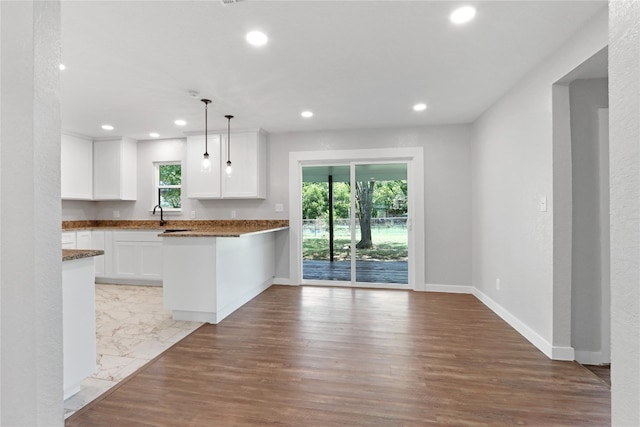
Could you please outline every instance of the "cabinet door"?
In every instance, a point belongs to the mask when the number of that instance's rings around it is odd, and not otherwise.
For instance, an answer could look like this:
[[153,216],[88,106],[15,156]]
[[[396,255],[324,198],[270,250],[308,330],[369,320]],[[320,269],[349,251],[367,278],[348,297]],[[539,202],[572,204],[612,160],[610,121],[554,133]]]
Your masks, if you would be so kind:
[[201,165],[205,148],[205,138],[203,134],[196,136],[189,136],[187,139],[186,189],[188,198],[201,199],[208,199],[221,198],[220,183],[221,162],[220,153],[220,139],[219,135],[209,135],[207,152],[210,154],[211,168],[211,172],[202,172]]
[[68,232],[63,232],[61,235],[61,240],[62,248],[65,249],[76,249],[76,233],[72,231]]
[[113,244],[114,252],[113,262],[114,270],[114,276],[117,278],[127,278],[134,279],[138,278],[138,269],[139,259],[137,247],[138,246],[137,242],[125,241],[119,241],[115,240]]
[[141,278],[151,280],[162,280],[162,273],[163,269],[162,264],[162,242],[141,242],[139,246],[140,264],[140,274]]
[[95,141],[93,149],[94,161],[94,199],[99,200],[116,200],[120,198],[120,140],[112,141]]
[[92,240],[91,231],[86,230],[88,231],[77,231],[76,234],[76,247],[79,249],[92,249]]
[[[227,136],[223,135],[222,151],[223,155],[223,164],[227,164],[225,159],[230,158],[233,170],[231,174],[222,173],[222,198],[266,198],[266,136],[261,132],[239,132],[231,134],[231,142],[227,145]],[[226,152],[229,146],[230,153]]]
[[69,135],[61,134],[61,195],[62,199],[73,200],[91,200],[93,196],[93,142],[89,139],[82,138]]
[[113,277],[121,279],[162,281],[162,239],[158,237],[159,231],[115,231],[113,234],[113,256],[112,260],[113,272]]
[[95,141],[93,147],[94,169],[93,173],[94,179],[93,185],[94,193],[94,200],[136,200],[137,190],[137,150],[136,141],[128,138],[123,138],[118,140],[99,141]]
[[91,244],[92,249],[102,250],[105,252],[103,256],[94,257],[95,261],[95,277],[105,277],[106,275],[105,264],[106,266],[106,259],[109,254],[106,248],[105,241],[105,231],[99,230],[93,230],[91,233]]

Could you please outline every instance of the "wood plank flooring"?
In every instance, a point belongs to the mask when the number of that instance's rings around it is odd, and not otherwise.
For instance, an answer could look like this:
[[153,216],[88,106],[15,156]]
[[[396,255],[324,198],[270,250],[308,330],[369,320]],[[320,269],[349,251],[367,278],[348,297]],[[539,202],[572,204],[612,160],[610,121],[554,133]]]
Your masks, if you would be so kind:
[[576,363],[551,361],[471,295],[363,289],[273,286],[217,325],[205,325],[156,359],[101,400],[94,402],[69,418],[65,426],[301,426],[488,426],[511,425],[538,426],[610,426],[610,391],[606,384]]

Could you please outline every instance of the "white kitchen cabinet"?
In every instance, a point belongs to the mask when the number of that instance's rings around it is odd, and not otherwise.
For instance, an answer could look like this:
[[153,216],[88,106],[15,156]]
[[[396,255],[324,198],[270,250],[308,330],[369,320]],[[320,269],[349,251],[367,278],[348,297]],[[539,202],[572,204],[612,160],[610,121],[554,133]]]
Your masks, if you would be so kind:
[[233,172],[229,175],[222,171],[222,185],[221,192],[222,198],[255,199],[266,199],[267,137],[263,131],[231,133],[231,143],[227,144],[227,135],[222,135],[222,159],[226,169],[227,150],[229,144],[231,159]]
[[76,235],[75,231],[70,231],[66,232],[62,232],[61,237],[61,241],[62,249],[75,249],[77,248],[76,243]]
[[93,196],[93,143],[91,139],[76,136],[62,133],[61,138],[61,198],[64,200],[92,200]]
[[205,139],[204,135],[187,136],[187,158],[186,179],[187,197],[197,199],[211,199],[220,198],[221,194],[221,186],[220,175],[221,171],[220,148],[220,139],[219,135],[209,135],[207,152],[209,153],[211,162],[211,172],[202,172],[201,165],[205,148]]
[[261,199],[266,198],[267,164],[267,135],[263,130],[231,132],[230,156],[233,172],[229,177],[225,172],[227,159],[227,134],[208,136],[208,150],[212,164],[211,172],[201,172],[201,166],[204,150],[204,135],[189,136],[187,140],[187,173],[186,177],[187,197],[197,199],[218,199],[223,198],[246,199]]
[[106,276],[108,271],[107,267],[110,261],[111,251],[110,246],[108,249],[105,243],[105,235],[111,236],[111,231],[97,230],[91,230],[91,239],[92,249],[104,250],[104,255],[99,257],[95,257],[95,277],[98,278],[98,277],[102,278]]
[[111,276],[120,282],[127,280],[133,284],[137,283],[162,282],[162,239],[157,235],[161,232],[156,230],[154,231],[113,231],[113,237],[112,246],[113,252],[111,260],[112,264],[112,272]]
[[106,140],[94,141],[93,150],[93,200],[136,200],[137,194],[137,142],[129,138],[122,138],[115,140]]
[[92,244],[92,238],[90,230],[83,230],[79,231],[76,231],[76,249],[93,249]]

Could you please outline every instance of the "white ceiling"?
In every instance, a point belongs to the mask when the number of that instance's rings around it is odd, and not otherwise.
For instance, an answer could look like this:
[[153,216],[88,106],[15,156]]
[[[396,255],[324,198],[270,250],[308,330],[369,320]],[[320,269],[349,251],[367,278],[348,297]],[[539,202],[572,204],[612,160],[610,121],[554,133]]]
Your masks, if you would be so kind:
[[[411,126],[471,122],[603,7],[607,1],[472,1],[477,8],[476,20],[460,27],[450,23],[447,15],[462,3],[454,1],[246,1],[225,5],[219,0],[199,1],[62,1],[62,61],[68,68],[61,73],[62,126],[65,130],[92,137],[123,136],[147,140],[152,130],[167,138],[204,130],[204,107],[199,98],[210,98],[209,129],[226,129],[225,114],[233,114],[232,129],[261,127],[269,132],[307,131],[333,129]],[[244,33],[258,28],[270,36],[268,45],[258,48],[246,44]],[[426,102],[430,108],[418,113],[411,109],[416,102]],[[312,119],[302,119],[299,113],[307,108],[316,114]],[[188,125],[180,129],[173,123],[176,118],[186,119]],[[104,122],[116,126],[110,133],[99,128]],[[198,97],[191,97],[188,91],[198,91]]]

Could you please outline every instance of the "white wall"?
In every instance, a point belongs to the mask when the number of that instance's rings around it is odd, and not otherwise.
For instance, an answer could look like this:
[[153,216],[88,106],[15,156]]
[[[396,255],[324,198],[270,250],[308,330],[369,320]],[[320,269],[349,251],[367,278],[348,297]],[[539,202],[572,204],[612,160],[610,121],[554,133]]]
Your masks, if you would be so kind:
[[[601,234],[601,200],[608,204],[608,194],[600,194],[601,180],[600,168],[601,158],[601,151],[607,154],[605,161],[608,161],[608,147],[600,148],[598,107],[608,107],[608,79],[600,79],[581,79],[573,81],[570,85],[570,116],[572,147],[572,215],[572,311],[572,338],[571,343],[576,353],[576,360],[585,363],[603,363],[609,360],[599,360],[598,356],[602,351],[601,323],[606,320],[601,318],[602,285]],[[608,189],[608,168],[605,172],[603,187]]]
[[[581,30],[531,72],[501,99],[482,115],[473,127],[472,168],[473,285],[477,288],[478,295],[549,356],[559,358],[573,358],[573,352],[568,341],[570,335],[566,330],[563,343],[554,342],[554,323],[558,322],[570,328],[570,296],[564,301],[554,301],[553,195],[553,146],[552,85],[607,44],[607,12],[603,10]],[[547,197],[548,212],[539,211],[540,197]],[[554,311],[554,303],[563,304],[563,309]],[[500,279],[500,290],[496,284],[496,279]],[[558,319],[559,314],[567,318]]]
[[1,75],[0,138],[0,328],[0,426],[60,426],[64,425],[62,406],[62,280],[60,242],[60,115],[59,92],[60,32],[60,3],[55,1],[39,2],[0,2]]
[[63,200],[61,205],[62,211],[62,221],[73,220],[92,220],[96,219],[97,202],[83,201]]
[[[470,144],[470,128],[466,125],[452,125],[404,129],[400,128],[275,134],[270,137],[271,166],[270,199],[272,203],[282,203],[288,211],[288,172],[289,152],[310,151],[387,148],[391,151],[396,147],[424,147],[425,203],[425,234],[426,250],[424,263],[426,283],[432,285],[446,285],[469,286],[471,278],[471,241]],[[288,259],[285,271],[279,269],[277,274],[288,276]]]
[[611,268],[611,324],[612,338],[611,357],[612,405],[612,426],[640,426],[640,206],[640,2],[610,1],[609,67],[610,99],[610,132]]

